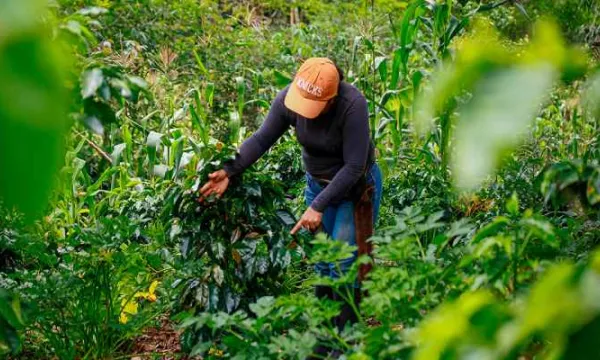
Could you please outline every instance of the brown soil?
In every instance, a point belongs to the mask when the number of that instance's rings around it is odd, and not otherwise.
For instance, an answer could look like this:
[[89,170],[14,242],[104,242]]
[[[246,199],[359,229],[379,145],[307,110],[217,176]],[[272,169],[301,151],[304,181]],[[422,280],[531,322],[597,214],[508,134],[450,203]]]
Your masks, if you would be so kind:
[[132,351],[131,360],[161,359],[162,360],[189,359],[181,355],[181,348],[179,340],[180,332],[174,329],[173,325],[167,318],[163,318],[159,327],[146,329],[143,333],[134,340],[134,345]]

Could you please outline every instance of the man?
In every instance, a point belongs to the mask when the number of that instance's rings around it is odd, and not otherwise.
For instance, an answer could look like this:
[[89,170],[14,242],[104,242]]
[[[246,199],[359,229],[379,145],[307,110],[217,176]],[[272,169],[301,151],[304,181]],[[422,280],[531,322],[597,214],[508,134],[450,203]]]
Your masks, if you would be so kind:
[[[209,175],[209,180],[201,189],[201,198],[214,194],[219,197],[226,191],[231,177],[237,176],[259,159],[291,126],[295,128],[296,137],[303,149],[302,156],[306,171],[307,186],[305,191],[306,211],[291,231],[292,235],[303,228],[313,232],[321,229],[333,239],[355,245],[363,249],[362,253],[368,252],[367,238],[371,235],[373,224],[377,220],[382,190],[381,172],[375,161],[374,146],[370,138],[368,106],[366,99],[356,87],[343,81],[343,72],[328,58],[312,58],[305,61],[299,69],[292,84],[279,92],[272,104],[268,115],[261,128],[242,144],[235,159],[222,169]],[[338,264],[320,263],[316,265],[317,272],[322,276],[337,278],[351,267],[358,257],[356,252],[352,257],[342,260]],[[356,321],[355,307],[346,303],[334,323],[341,329],[348,323]],[[317,297],[337,299],[336,291],[328,287],[318,286],[315,290]],[[355,301],[361,299],[357,281],[354,287]]]

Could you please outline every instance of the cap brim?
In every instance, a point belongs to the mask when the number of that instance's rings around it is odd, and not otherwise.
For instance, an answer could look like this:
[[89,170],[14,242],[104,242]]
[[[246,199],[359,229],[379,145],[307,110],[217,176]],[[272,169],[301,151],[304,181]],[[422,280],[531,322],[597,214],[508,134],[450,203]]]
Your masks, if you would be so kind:
[[318,117],[326,106],[328,101],[318,101],[307,99],[301,96],[295,85],[294,87],[293,83],[289,88],[288,92],[285,98],[284,103],[287,108],[300,115],[306,118],[311,119]]

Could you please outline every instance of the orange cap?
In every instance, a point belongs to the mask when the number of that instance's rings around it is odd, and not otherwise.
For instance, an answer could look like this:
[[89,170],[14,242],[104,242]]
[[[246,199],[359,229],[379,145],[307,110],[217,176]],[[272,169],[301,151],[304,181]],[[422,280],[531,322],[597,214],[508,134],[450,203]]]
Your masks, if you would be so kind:
[[285,106],[289,109],[308,119],[314,119],[322,112],[328,101],[337,95],[340,80],[338,72],[333,62],[326,58],[310,58],[303,63],[297,73],[292,84],[290,86],[284,102]]

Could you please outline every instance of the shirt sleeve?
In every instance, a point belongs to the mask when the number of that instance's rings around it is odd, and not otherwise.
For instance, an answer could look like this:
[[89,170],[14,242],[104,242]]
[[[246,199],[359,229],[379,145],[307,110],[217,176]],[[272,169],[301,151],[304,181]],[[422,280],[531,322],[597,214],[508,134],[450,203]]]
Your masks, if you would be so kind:
[[352,104],[348,110],[344,124],[342,133],[343,139],[343,156],[344,164],[325,188],[311,203],[311,207],[315,210],[321,212],[332,202],[339,201],[343,199],[364,173],[367,163],[369,155],[370,139],[369,120],[367,103],[365,97],[358,97]]
[[284,95],[284,91],[281,91],[276,97],[272,104],[268,114],[265,120],[259,129],[249,138],[245,140],[239,149],[234,159],[224,165],[224,169],[228,176],[231,177],[238,175],[253,164],[283,135],[290,125],[290,121],[283,103]]

